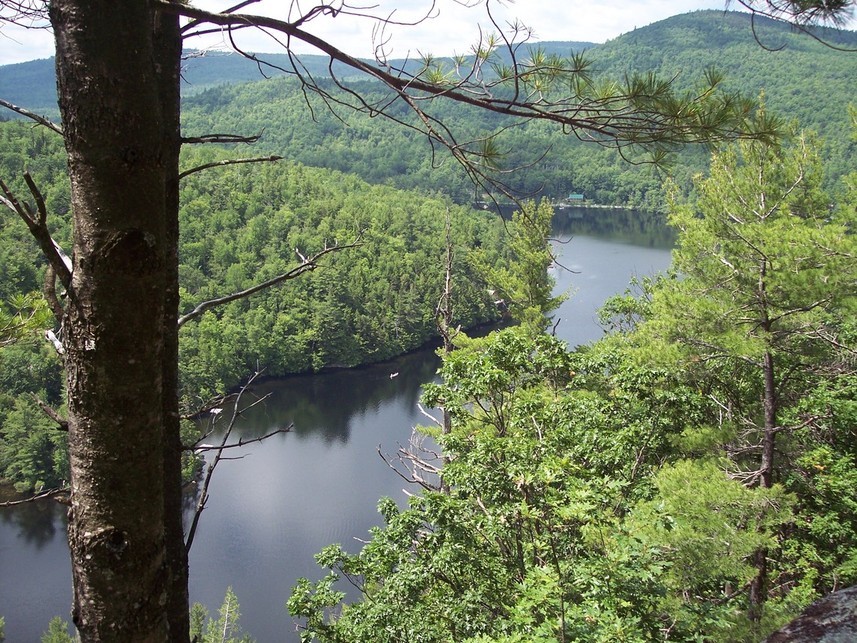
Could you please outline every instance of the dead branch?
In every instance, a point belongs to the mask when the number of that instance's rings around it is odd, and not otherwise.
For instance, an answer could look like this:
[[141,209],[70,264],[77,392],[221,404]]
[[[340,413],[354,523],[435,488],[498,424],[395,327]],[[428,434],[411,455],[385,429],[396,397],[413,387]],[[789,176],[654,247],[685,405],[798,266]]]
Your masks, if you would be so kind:
[[57,423],[59,430],[68,432],[69,427],[69,423],[67,419],[63,418],[51,407],[34,394],[33,393],[32,398],[42,411],[47,416],[52,420]]
[[26,109],[3,99],[0,99],[0,106],[4,107],[34,121],[39,124],[44,126],[61,135],[63,133],[62,128],[45,117],[36,114]]
[[0,188],[5,196],[0,196],[0,202],[20,216],[39,245],[42,252],[65,288],[69,289],[71,284],[72,262],[52,237],[46,223],[47,213],[44,200],[38,188],[29,173],[25,171],[24,178],[36,202],[37,208],[36,213],[28,203],[19,201],[5,183],[0,179]]
[[204,446],[196,448],[214,452],[214,457],[207,467],[205,477],[199,493],[199,497],[185,543],[186,551],[190,552],[201,515],[209,499],[209,488],[215,470],[220,461],[225,460],[238,459],[234,457],[223,457],[224,450],[260,441],[268,437],[290,430],[291,427],[281,428],[265,436],[235,443],[229,443],[231,434],[239,417],[245,412],[267,399],[269,395],[263,396],[245,407],[241,407],[241,400],[245,394],[262,372],[256,371],[241,388],[237,395],[230,420],[225,430],[218,446],[212,447]]
[[48,29],[50,26],[48,20],[48,3],[43,0],[2,0],[0,3],[0,26],[3,22],[30,29]]
[[197,137],[182,137],[179,141],[183,144],[210,144],[214,143],[219,144],[254,144],[260,140],[262,133],[251,136],[245,136],[233,134],[209,134]]
[[296,252],[301,259],[301,263],[288,271],[266,281],[241,291],[222,297],[206,301],[199,304],[190,312],[178,319],[179,328],[187,322],[200,316],[208,310],[217,306],[226,304],[239,299],[245,298],[263,290],[280,284],[286,281],[294,279],[307,272],[311,272],[317,268],[319,259],[330,253],[359,246],[359,240],[352,243],[341,245],[336,244],[325,248],[311,256],[305,257],[296,250]]
[[54,497],[63,504],[68,504],[68,500],[67,497],[62,497],[62,494],[68,494],[71,490],[67,487],[57,488],[42,492],[27,498],[19,500],[0,502],[0,507],[12,507],[35,502],[48,498]]
[[184,171],[179,174],[179,179],[182,179],[192,174],[211,168],[238,164],[268,162],[275,162],[283,159],[285,157],[274,155],[270,155],[272,156],[241,159],[230,159],[209,163],[194,167]]
[[[211,451],[218,451],[243,447],[255,443],[261,442],[276,435],[291,432],[294,427],[291,423],[284,427],[277,428],[261,436],[248,439],[241,438],[236,442],[218,446],[213,446],[201,444],[191,448],[196,453],[203,453]],[[260,401],[265,398],[261,398]]]
[[216,396],[205,401],[196,409],[182,414],[180,419],[187,420],[198,418],[208,413],[216,414],[220,412],[220,407],[228,401],[236,397],[235,393]]
[[[412,432],[408,447],[399,445],[395,457],[401,467],[394,463],[392,458],[383,453],[379,444],[377,451],[382,460],[401,478],[410,484],[416,484],[426,490],[433,491],[445,490],[445,486],[442,482],[442,468],[444,461],[443,455],[425,447],[423,443],[426,437],[415,429]],[[441,463],[435,466],[432,461]]]
[[417,406],[420,413],[424,416],[429,419],[435,424],[440,427],[444,427],[444,422],[433,416],[427,411],[425,409],[422,405],[418,403]]
[[[394,464],[381,450],[380,444],[377,451],[382,460],[401,478],[410,484],[416,484],[426,490],[433,491],[439,490],[437,485],[428,481],[419,474],[416,469],[409,469],[407,474]],[[396,457],[403,462],[409,458],[405,455],[408,451],[400,448]]]

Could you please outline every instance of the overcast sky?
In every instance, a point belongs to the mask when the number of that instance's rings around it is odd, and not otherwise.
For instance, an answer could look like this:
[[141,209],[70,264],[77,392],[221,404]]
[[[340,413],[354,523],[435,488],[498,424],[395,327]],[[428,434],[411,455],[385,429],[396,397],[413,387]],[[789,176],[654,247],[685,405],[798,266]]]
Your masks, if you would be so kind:
[[[724,9],[727,0],[489,0],[492,14],[501,26],[516,19],[533,29],[535,40],[583,41],[600,43],[632,30],[677,14],[699,9]],[[373,56],[373,46],[385,41],[385,53],[392,58],[401,58],[419,51],[442,55],[465,52],[479,39],[479,25],[488,25],[484,0],[436,0],[432,17],[418,25],[390,27],[385,34],[372,33],[376,22],[341,14],[335,18],[320,15],[306,25],[307,30],[330,41],[344,51],[359,56]],[[0,29],[0,65],[48,57],[53,54],[52,36],[47,30],[23,30],[4,25]],[[374,8],[365,10],[377,16],[389,16],[400,22],[418,21],[432,8],[432,0],[348,0],[351,4]],[[318,3],[311,0],[262,0],[244,10],[289,19],[288,6],[299,6],[307,9]],[[249,51],[265,52],[284,51],[273,39],[247,29],[239,37],[240,45]],[[186,43],[191,48],[227,48],[222,34]],[[236,4],[237,0],[192,0],[193,4],[207,10],[220,10]],[[325,0],[329,4],[339,4],[337,0]],[[477,5],[468,9],[464,4]]]

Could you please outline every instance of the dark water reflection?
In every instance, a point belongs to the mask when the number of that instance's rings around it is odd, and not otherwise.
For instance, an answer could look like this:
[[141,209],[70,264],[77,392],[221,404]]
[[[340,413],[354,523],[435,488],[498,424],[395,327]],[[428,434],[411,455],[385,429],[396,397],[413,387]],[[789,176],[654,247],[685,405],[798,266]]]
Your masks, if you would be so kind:
[[675,245],[676,235],[673,229],[665,225],[665,217],[662,213],[646,212],[624,209],[581,207],[557,210],[553,222],[554,233],[559,237],[568,237],[573,235],[595,237],[602,240],[634,245],[635,246],[669,250]]
[[[67,523],[65,509],[60,505],[53,502],[38,502],[25,504],[12,511],[6,511],[0,510],[0,524],[3,532],[11,532],[16,533],[16,537],[33,549],[38,550],[50,545],[57,536],[64,537]],[[0,493],[0,502],[8,498]],[[10,493],[8,499],[14,499]]]
[[[237,427],[235,437],[247,439],[293,423],[292,431],[242,449],[238,459],[223,462],[217,471],[191,554],[190,596],[216,612],[230,584],[240,600],[243,627],[261,643],[298,640],[284,605],[298,576],[321,577],[312,557],[325,545],[336,542],[355,552],[371,527],[378,524],[377,500],[384,495],[404,503],[403,481],[379,458],[378,448],[389,454],[408,441],[414,426],[428,421],[417,409],[421,387],[433,378],[439,362],[430,349],[383,364],[359,369],[265,382],[253,390],[254,395],[272,394],[246,414]],[[632,274],[648,274],[668,267],[670,234],[647,223],[639,223],[626,211],[588,211],[558,218],[557,234],[563,263],[575,272],[556,271],[557,290],[573,294],[558,312],[558,334],[572,345],[593,340],[602,334],[594,312],[607,296],[624,290]],[[70,568],[65,540],[65,508],[46,503],[0,512],[0,615],[6,616],[8,641],[37,641],[53,615],[67,617],[71,600]]]
[[376,411],[384,401],[396,397],[403,406],[416,406],[421,392],[421,385],[433,377],[440,361],[428,350],[375,366],[330,372],[321,375],[296,377],[283,380],[267,381],[254,388],[252,394],[257,397],[268,396],[264,403],[249,410],[244,417],[249,427],[242,430],[245,436],[261,436],[269,429],[293,424],[292,433],[300,440],[321,439],[326,445],[348,442],[354,418]]

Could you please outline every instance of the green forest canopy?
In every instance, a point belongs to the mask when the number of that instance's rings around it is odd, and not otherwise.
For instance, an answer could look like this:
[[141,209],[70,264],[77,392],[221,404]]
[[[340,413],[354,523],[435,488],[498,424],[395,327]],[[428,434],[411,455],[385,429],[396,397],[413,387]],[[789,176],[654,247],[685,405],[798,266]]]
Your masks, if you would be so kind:
[[[490,264],[505,264],[509,255],[503,247],[504,226],[493,214],[456,206],[443,197],[412,193],[381,185],[371,186],[355,176],[284,162],[221,167],[189,175],[182,184],[180,268],[182,313],[190,312],[199,303],[235,292],[285,272],[324,247],[357,243],[356,247],[326,255],[318,269],[280,286],[215,309],[183,325],[181,332],[181,378],[186,411],[196,408],[210,397],[227,392],[259,367],[272,376],[382,361],[416,348],[437,336],[435,312],[443,284],[444,220],[449,209],[456,270],[461,277],[454,293],[455,324],[465,328],[497,319],[500,314],[467,256],[476,247]],[[63,403],[59,360],[41,336],[5,349],[0,354],[0,381],[4,382],[0,414],[5,450],[0,453],[0,475],[30,489],[64,480],[62,458],[54,459],[54,448],[64,442],[30,398],[30,392],[57,408]],[[17,121],[0,123],[0,174],[18,178],[27,169],[44,192],[54,236],[63,246],[68,244],[69,187],[64,172],[64,151],[57,135]],[[0,300],[8,303],[20,294],[40,291],[45,265],[23,222],[6,216],[0,241]],[[228,158],[231,152],[210,148],[189,150],[182,160],[186,168]],[[35,426],[27,446],[10,437]],[[11,187],[21,195],[26,190],[20,177]]]
[[[847,107],[857,93],[857,82],[851,57],[791,30],[787,25],[757,17],[755,40],[747,13],[711,11],[682,14],[635,30],[600,45],[552,42],[539,45],[544,53],[567,56],[585,49],[595,73],[618,79],[632,72],[656,72],[668,78],[675,76],[676,86],[686,90],[700,72],[712,66],[724,74],[723,87],[754,98],[763,93],[770,112],[818,132],[824,142],[823,153],[827,168],[826,187],[835,194],[857,149],[848,132]],[[257,147],[260,152],[287,155],[290,160],[358,175],[368,182],[446,194],[460,204],[481,198],[460,168],[442,154],[433,159],[424,137],[387,121],[344,112],[347,128],[317,100],[311,115],[297,83],[270,69],[271,79],[259,80],[258,66],[234,53],[187,60],[184,114],[186,134],[225,132],[263,136]],[[532,123],[512,129],[497,141],[503,168],[524,167],[505,179],[522,197],[542,194],[556,200],[578,192],[593,202],[659,210],[663,205],[663,176],[649,168],[629,165],[613,151],[566,136],[557,136],[543,123]],[[0,95],[31,109],[56,111],[50,60],[5,67],[0,79]],[[492,133],[507,122],[497,117],[449,103],[438,114],[444,121],[458,124],[468,139]],[[683,190],[692,190],[692,176],[706,167],[709,151],[692,147],[680,153],[670,172]],[[840,46],[857,47],[855,32],[826,30],[823,37]],[[323,85],[327,71],[325,58],[308,56],[305,63]],[[381,89],[370,83],[358,88],[369,96]],[[281,65],[284,54],[271,54],[270,62]]]
[[[821,187],[820,164],[812,141],[800,136],[784,146],[746,142],[717,156],[709,177],[697,179],[698,199],[672,201],[669,214],[679,233],[675,272],[640,284],[642,297],[614,297],[603,316],[614,332],[600,341],[572,352],[555,338],[517,327],[464,343],[443,361],[442,384],[428,384],[424,402],[451,414],[452,430],[425,429],[441,446],[446,459],[439,484],[411,497],[406,509],[385,498],[378,505],[385,522],[355,556],[334,543],[316,555],[328,575],[319,582],[300,581],[287,605],[310,641],[522,642],[527,641],[760,641],[821,595],[857,583],[857,374],[853,357],[857,340],[857,238],[857,171],[850,174],[850,195],[832,211]],[[346,599],[340,580],[358,591],[357,600]]]

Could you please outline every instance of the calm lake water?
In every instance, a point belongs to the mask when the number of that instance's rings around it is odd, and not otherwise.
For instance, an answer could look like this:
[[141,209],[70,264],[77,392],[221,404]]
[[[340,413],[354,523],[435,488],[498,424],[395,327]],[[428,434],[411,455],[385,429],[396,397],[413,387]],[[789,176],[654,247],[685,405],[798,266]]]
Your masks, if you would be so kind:
[[[231,584],[240,601],[243,629],[262,643],[297,640],[294,624],[283,607],[298,576],[319,578],[323,572],[314,565],[313,555],[326,545],[336,541],[355,553],[371,527],[381,522],[376,511],[377,499],[386,495],[404,501],[403,482],[379,457],[378,448],[389,454],[408,441],[413,426],[426,423],[417,406],[422,385],[433,379],[439,361],[429,349],[387,363],[362,369],[269,382],[253,391],[272,395],[252,410],[237,428],[237,437],[260,436],[273,428],[294,424],[294,430],[243,449],[241,459],[221,462],[213,479],[210,502],[202,517],[190,557],[190,600],[204,603],[215,613]],[[672,241],[669,231],[645,224],[644,214],[625,211],[579,209],[557,215],[556,243],[562,264],[571,271],[555,270],[558,291],[572,294],[558,312],[557,334],[572,345],[589,342],[602,334],[595,311],[608,296],[625,291],[631,275],[647,275],[668,268]],[[46,503],[0,511],[0,615],[5,616],[7,641],[11,643],[37,641],[55,614],[67,619],[71,602],[71,577],[65,535],[65,508]]]

